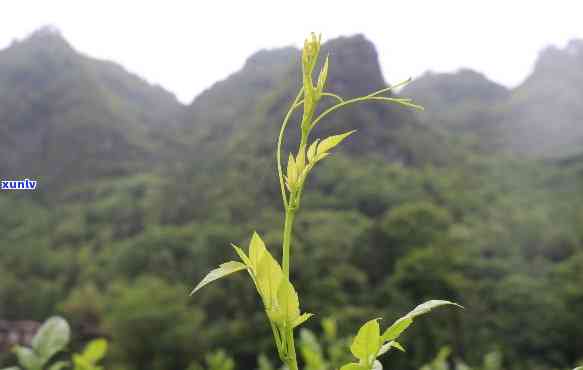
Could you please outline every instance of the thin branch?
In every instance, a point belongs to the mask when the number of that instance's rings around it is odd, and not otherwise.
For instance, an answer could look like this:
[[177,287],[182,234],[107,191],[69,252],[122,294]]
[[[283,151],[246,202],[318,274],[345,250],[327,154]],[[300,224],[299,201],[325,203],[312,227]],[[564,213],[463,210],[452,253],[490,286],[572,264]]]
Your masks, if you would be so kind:
[[400,104],[409,107],[421,110],[425,109],[422,106],[411,103],[410,104],[410,100],[398,98],[393,98],[373,96],[364,96],[362,97],[354,98],[335,105],[331,107],[322,113],[314,120],[312,124],[312,128],[316,126],[316,124],[324,118],[324,117],[338,109],[351,104],[368,101],[373,101],[390,102]]
[[280,185],[283,203],[285,208],[288,209],[288,201],[287,197],[284,183],[282,166],[281,157],[281,151],[283,140],[284,133],[288,122],[294,110],[300,106],[299,101],[303,93],[303,88],[301,88],[298,93],[286,115],[282,124],[278,138],[277,144],[276,157],[278,174]]

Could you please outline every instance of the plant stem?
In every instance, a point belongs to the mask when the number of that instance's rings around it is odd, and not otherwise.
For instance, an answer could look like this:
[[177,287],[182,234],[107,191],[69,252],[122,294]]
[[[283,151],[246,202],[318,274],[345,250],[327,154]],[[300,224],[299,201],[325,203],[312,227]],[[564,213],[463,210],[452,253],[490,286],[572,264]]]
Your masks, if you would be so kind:
[[288,206],[286,207],[285,216],[283,235],[282,262],[282,266],[285,278],[289,279],[290,273],[290,254],[292,234],[294,220],[297,209],[294,203],[295,203],[294,194],[291,193]]
[[288,202],[285,189],[281,159],[281,153],[284,134],[288,123],[294,110],[299,107],[298,103],[302,96],[303,92],[303,88],[301,88],[293,102],[285,117],[280,130],[277,143],[276,152],[276,158],[278,174],[279,181],[280,185],[283,204],[286,209],[288,208]]
[[289,370],[298,370],[297,355],[296,355],[294,338],[293,333],[293,329],[289,328],[287,333],[288,337],[289,349],[288,347],[289,353],[289,357],[287,363]]

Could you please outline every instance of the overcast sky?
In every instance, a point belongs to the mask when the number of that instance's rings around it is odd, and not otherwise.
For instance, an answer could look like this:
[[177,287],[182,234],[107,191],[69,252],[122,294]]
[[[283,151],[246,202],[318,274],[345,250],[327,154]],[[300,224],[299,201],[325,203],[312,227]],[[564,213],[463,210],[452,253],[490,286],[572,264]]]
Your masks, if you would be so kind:
[[42,25],[51,24],[59,28],[76,49],[91,56],[116,61],[151,82],[159,84],[176,94],[181,101],[189,102],[204,89],[240,68],[247,57],[258,49],[300,44],[309,31],[322,32],[324,39],[361,32],[376,44],[386,80],[391,83],[427,71],[454,71],[461,67],[469,67],[482,72],[495,81],[510,86],[520,83],[530,71],[540,49],[551,44],[563,47],[570,38],[583,38],[583,1],[575,0],[537,1],[500,0],[478,1],[449,0],[431,1],[255,1],[198,1],[127,1],[3,0],[0,4],[0,48],[4,48],[14,39],[20,39]]

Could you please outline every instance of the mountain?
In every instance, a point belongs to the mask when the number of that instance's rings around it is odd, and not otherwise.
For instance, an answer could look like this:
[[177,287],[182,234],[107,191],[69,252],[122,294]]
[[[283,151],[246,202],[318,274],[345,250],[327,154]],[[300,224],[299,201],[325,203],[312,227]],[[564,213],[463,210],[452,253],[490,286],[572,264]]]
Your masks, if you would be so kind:
[[[230,153],[245,151],[251,155],[264,155],[272,152],[274,143],[281,121],[300,86],[300,51],[291,47],[271,50],[263,50],[251,56],[242,69],[204,92],[191,103],[186,116],[186,137],[197,137],[205,155],[223,153],[230,148]],[[449,153],[442,150],[446,138],[421,125],[409,108],[391,104],[365,103],[346,108],[341,115],[332,115],[321,123],[314,133],[314,137],[322,137],[356,128],[359,132],[345,144],[345,150],[355,155],[378,155],[392,162],[415,163],[430,161],[445,161]],[[325,43],[322,48],[321,55],[330,55],[330,67],[327,90],[348,98],[364,95],[387,86],[384,81],[374,45],[361,34],[350,37],[341,37]],[[293,137],[290,142],[295,143]]]
[[563,157],[583,152],[583,110],[580,104],[583,99],[583,40],[572,40],[563,49],[552,47],[547,48],[541,52],[531,75],[519,86],[513,90],[511,98],[506,107],[502,126],[508,128],[507,139],[510,146],[520,153],[524,153],[536,156],[553,157]]
[[479,73],[467,70],[461,70],[456,73],[426,74],[402,90],[403,94],[410,95],[426,108],[425,112],[418,114],[419,119],[427,125],[440,128],[452,133],[472,137],[481,149],[489,151],[503,151],[534,158],[559,158],[583,152],[583,110],[578,104],[583,98],[583,40],[573,40],[564,49],[549,47],[541,52],[532,72],[522,84],[510,90],[489,80]]
[[150,85],[138,77],[129,73],[117,64],[87,57],[76,52],[58,32],[51,28],[44,28],[37,31],[25,40],[15,43],[0,52],[0,162],[0,171],[5,178],[14,176],[39,178],[45,189],[58,182],[59,186],[64,184],[129,173],[144,166],[162,156],[166,139],[162,135],[170,128],[178,126],[182,107],[173,95],[159,87]]

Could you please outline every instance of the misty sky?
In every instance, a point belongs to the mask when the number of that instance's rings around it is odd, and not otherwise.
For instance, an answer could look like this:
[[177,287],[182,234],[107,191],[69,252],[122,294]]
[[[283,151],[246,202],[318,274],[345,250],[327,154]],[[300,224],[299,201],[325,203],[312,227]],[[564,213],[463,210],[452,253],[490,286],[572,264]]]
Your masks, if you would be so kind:
[[495,81],[511,86],[520,83],[530,71],[539,50],[550,43],[562,47],[571,38],[583,38],[583,2],[571,0],[539,1],[455,1],[451,0],[431,1],[243,1],[126,1],[4,0],[0,5],[0,48],[4,48],[15,38],[20,39],[42,25],[51,24],[59,28],[76,49],[91,56],[116,61],[151,82],[159,84],[176,94],[181,101],[190,102],[196,94],[240,68],[247,57],[258,49],[300,44],[309,31],[322,32],[324,39],[361,32],[376,44],[386,80],[391,83],[427,71],[454,71],[461,67],[469,67],[482,72]]

